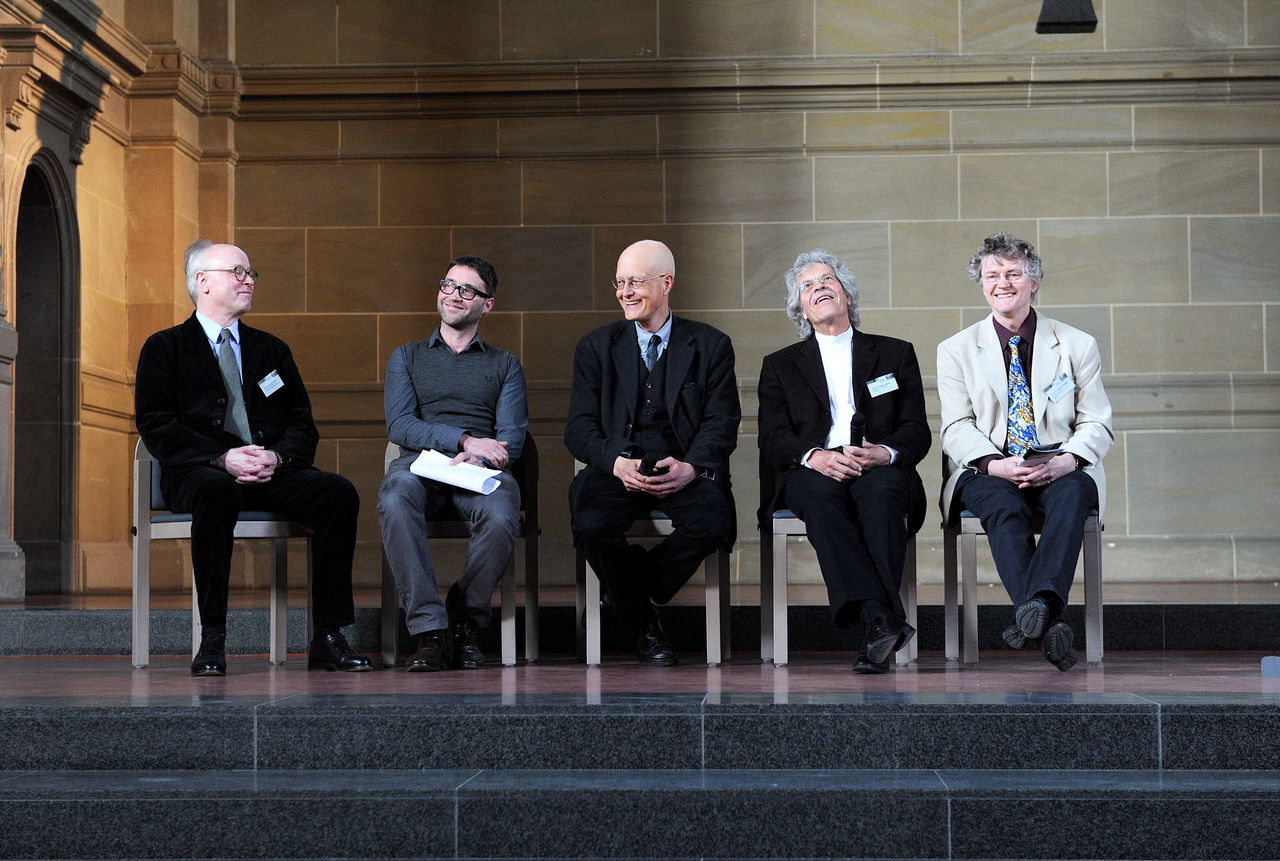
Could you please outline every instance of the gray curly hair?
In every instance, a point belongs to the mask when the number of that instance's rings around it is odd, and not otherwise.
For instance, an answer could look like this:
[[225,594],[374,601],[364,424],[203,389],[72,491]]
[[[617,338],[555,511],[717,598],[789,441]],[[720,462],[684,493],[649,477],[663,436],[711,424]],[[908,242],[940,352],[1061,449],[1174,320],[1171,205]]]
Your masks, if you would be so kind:
[[804,269],[815,264],[826,264],[831,268],[840,282],[848,301],[848,313],[851,325],[857,327],[860,320],[858,308],[858,291],[852,271],[843,261],[823,249],[819,248],[801,254],[797,257],[793,266],[783,274],[787,292],[786,310],[789,317],[794,323],[801,339],[805,339],[813,335],[813,326],[804,316],[801,300],[801,287],[797,279]]
[[[1025,273],[1032,282],[1038,285],[1042,284],[1043,276],[1042,261],[1035,248],[1031,243],[1003,232],[990,235],[984,239],[982,248],[972,257],[967,267],[968,276],[980,287],[982,282],[981,266],[986,257],[995,257],[1006,260],[1023,260],[1025,265]],[[1038,289],[1032,296],[1033,304],[1039,297]]]

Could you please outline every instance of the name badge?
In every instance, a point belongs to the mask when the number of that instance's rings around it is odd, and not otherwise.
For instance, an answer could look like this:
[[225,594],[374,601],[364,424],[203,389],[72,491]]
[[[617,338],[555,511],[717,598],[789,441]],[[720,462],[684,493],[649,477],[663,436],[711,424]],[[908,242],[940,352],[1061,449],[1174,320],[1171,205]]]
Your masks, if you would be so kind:
[[277,371],[273,371],[258,381],[258,385],[265,396],[269,397],[283,387],[283,383]]
[[890,373],[871,380],[867,383],[868,390],[872,397],[877,397],[890,392],[898,390],[899,386],[894,375]]
[[1050,384],[1044,390],[1050,401],[1056,403],[1066,395],[1074,391],[1075,387],[1074,381],[1064,372]]

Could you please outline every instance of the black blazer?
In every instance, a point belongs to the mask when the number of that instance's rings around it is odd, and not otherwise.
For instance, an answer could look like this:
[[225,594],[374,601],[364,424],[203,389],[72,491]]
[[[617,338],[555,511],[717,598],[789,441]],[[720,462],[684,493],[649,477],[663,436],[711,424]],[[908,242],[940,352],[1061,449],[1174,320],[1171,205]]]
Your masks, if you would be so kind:
[[[777,497],[786,471],[802,467],[800,460],[812,448],[824,448],[832,420],[820,349],[814,336],[764,357],[759,384],[758,442],[761,450],[762,520],[782,504]],[[932,438],[926,415],[921,374],[912,343],[899,339],[853,331],[853,393],[859,412],[866,418],[865,437],[873,443],[888,445],[899,453],[893,467],[905,470],[911,475],[910,527],[913,532],[923,523],[925,500],[923,486],[915,467],[930,449]],[[894,391],[872,397],[867,382],[892,373],[899,387]]]
[[[194,314],[182,324],[150,335],[141,351],[136,375],[135,410],[137,427],[146,446],[166,471],[206,464],[244,442],[223,429],[228,395],[216,356]],[[310,401],[288,346],[274,335],[246,326],[242,320],[239,326],[244,399],[254,444],[277,450],[290,466],[312,464],[319,436],[312,415]],[[268,397],[257,383],[275,370],[284,385]]]
[[[736,446],[741,414],[732,344],[728,336],[713,327],[673,316],[670,342],[666,351],[666,405],[678,440],[685,450],[685,462],[715,470],[717,483],[728,489],[730,455]],[[630,446],[638,398],[640,356],[633,322],[621,319],[586,334],[576,347],[570,409],[564,437],[566,447],[574,457],[611,475],[616,458]]]

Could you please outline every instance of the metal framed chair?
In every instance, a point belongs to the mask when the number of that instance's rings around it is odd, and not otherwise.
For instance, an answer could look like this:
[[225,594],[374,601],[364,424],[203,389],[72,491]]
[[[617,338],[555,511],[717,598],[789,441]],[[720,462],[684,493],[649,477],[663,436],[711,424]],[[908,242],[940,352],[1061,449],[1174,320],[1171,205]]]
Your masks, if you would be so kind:
[[[706,640],[707,665],[717,666],[731,657],[730,638],[730,551],[719,547],[703,562],[705,597]],[[591,667],[601,664],[601,588],[599,579],[579,549],[576,555],[576,611],[579,656]],[[638,520],[627,533],[628,538],[666,537],[673,532],[672,521],[660,510],[654,510],[646,517]]]
[[[788,662],[788,577],[787,538],[796,536],[807,537],[806,523],[787,508],[772,512],[769,522],[771,529],[761,531],[760,594],[761,622],[761,661],[784,667]],[[906,621],[914,628],[918,629],[916,539],[913,534],[908,541],[900,590],[900,595],[907,616]],[[914,637],[905,647],[894,654],[898,666],[905,666],[918,658],[918,637]]]
[[[538,596],[539,566],[538,558],[540,534],[538,484],[538,451],[532,434],[526,433],[521,458],[511,464],[511,471],[521,489],[521,518],[519,535],[524,541],[525,619],[525,656],[528,663],[539,659]],[[400,622],[398,596],[384,551],[382,558],[381,635],[383,662],[388,666],[397,665]],[[500,620],[501,664],[514,667],[517,661],[516,632],[516,595],[515,552],[500,582],[501,600]],[[456,516],[431,518],[425,525],[429,539],[471,539],[470,527],[465,521]],[[399,446],[389,442],[384,453],[384,472],[399,454]]]
[[[964,663],[969,666],[978,664],[977,583],[977,536],[986,535],[978,516],[963,509],[953,523],[943,523],[944,556],[945,652],[947,659],[955,660],[960,657],[959,641],[960,631],[957,586],[957,567],[962,571],[964,622]],[[1099,665],[1103,659],[1102,580],[1102,533],[1105,528],[1095,509],[1086,520],[1083,545],[1086,634],[1086,660],[1091,665]],[[1037,515],[1032,524],[1037,536],[1043,529],[1043,517]],[[957,566],[957,544],[959,544],[959,566]]]
[[[788,662],[788,574],[787,541],[788,537],[807,537],[807,525],[789,509],[767,511],[776,490],[776,474],[761,457],[759,467],[761,486],[761,508],[759,512],[760,550],[761,661],[784,667]],[[912,534],[908,541],[900,590],[900,597],[907,615],[906,621],[914,628],[918,628],[916,537]],[[894,655],[896,664],[903,667],[918,659],[918,635]]]
[[[159,465],[140,439],[136,446],[133,466],[132,559],[132,661],[134,668],[148,667],[150,654],[150,542],[161,540],[190,539],[192,515],[175,513],[168,510],[160,488]],[[308,589],[308,629],[310,629],[311,550],[309,529],[274,512],[241,511],[233,536],[240,539],[271,539],[274,546],[270,604],[270,662],[282,665],[286,660],[287,627],[287,574],[288,540],[294,538],[307,539]],[[192,654],[198,650],[200,639],[200,620],[195,585],[192,577]]]

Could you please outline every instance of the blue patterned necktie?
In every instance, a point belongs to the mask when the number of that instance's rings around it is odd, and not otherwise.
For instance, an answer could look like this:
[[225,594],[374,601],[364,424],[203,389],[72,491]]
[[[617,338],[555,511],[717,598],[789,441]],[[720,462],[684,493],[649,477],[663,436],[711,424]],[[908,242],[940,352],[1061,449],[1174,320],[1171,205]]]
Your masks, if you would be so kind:
[[1008,375],[1008,442],[1007,449],[1010,455],[1021,457],[1028,448],[1038,443],[1029,387],[1017,347],[1022,339],[1019,335],[1009,338],[1010,360]]
[[662,340],[660,335],[654,334],[649,341],[644,354],[644,361],[648,371],[652,371],[657,361],[659,348]]

